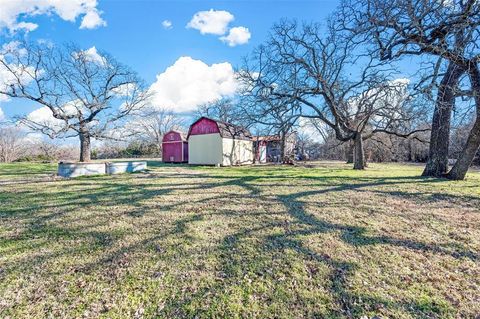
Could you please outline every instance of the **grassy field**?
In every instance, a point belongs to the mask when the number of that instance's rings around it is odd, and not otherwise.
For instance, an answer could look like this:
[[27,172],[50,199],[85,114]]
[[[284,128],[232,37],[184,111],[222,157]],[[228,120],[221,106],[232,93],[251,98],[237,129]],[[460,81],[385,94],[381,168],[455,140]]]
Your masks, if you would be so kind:
[[91,318],[195,318],[359,318],[364,316],[384,318],[478,318],[480,312],[480,173],[472,173],[462,182],[420,178],[421,167],[412,165],[373,164],[365,171],[354,171],[341,163],[318,163],[313,167],[273,167],[210,168],[160,165],[152,161],[149,172],[130,175],[106,176],[60,180],[51,178],[56,166],[44,164],[0,164],[0,318],[8,318]]

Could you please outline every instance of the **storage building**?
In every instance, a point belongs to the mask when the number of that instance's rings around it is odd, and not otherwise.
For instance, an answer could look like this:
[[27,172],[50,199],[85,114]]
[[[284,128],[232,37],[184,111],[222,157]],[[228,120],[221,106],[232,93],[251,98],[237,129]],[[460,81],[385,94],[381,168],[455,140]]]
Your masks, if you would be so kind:
[[[288,159],[293,159],[295,154],[296,140],[296,133],[290,133],[286,136],[284,142],[279,135],[275,135],[259,136],[254,137],[255,163],[261,163],[274,162],[279,163],[284,162]],[[282,143],[284,143],[284,154],[285,158],[282,159]]]
[[177,163],[188,162],[188,144],[187,140],[185,136],[182,132],[172,130],[163,135],[162,146],[162,158],[163,162],[173,163]]
[[188,134],[189,164],[200,165],[220,165],[224,166],[248,164],[253,163],[254,154],[253,149],[253,142],[251,134],[246,128],[228,123],[204,117],[203,116],[191,125]]

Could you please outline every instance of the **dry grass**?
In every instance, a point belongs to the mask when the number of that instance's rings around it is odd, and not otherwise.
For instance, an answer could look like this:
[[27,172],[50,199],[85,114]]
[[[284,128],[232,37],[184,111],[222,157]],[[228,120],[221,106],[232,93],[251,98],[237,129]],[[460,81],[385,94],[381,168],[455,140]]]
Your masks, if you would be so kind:
[[[152,168],[148,173],[45,181],[54,166],[0,165],[0,172],[0,187],[0,317],[24,318],[61,317],[149,318],[197,317],[356,318],[361,316],[399,318],[474,318],[480,314],[480,173],[471,173],[464,182],[420,178],[421,167],[406,165],[372,165],[366,172],[356,172],[339,163],[321,163],[313,168],[293,167],[194,168],[150,164]],[[14,168],[26,173],[31,168],[37,175],[27,183],[15,175]]]

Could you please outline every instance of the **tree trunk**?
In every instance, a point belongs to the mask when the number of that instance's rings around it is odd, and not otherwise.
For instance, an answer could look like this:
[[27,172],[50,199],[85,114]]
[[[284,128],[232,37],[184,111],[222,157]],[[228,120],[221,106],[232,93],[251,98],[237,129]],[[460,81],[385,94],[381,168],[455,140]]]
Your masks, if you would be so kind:
[[346,160],[347,164],[350,164],[354,162],[354,143],[351,141],[349,141],[347,146],[346,149]]
[[443,177],[448,170],[448,155],[450,132],[451,116],[452,110],[455,104],[455,90],[458,84],[459,79],[463,72],[461,68],[450,62],[446,72],[441,82],[438,90],[437,99],[433,116],[429,152],[429,157],[425,168],[421,176]]
[[365,169],[366,164],[365,163],[365,156],[363,146],[363,138],[362,133],[358,132],[357,132],[355,136],[354,145],[354,169],[362,170]]
[[80,140],[80,162],[89,162],[91,159],[91,152],[90,135],[86,132],[82,132],[79,134]]
[[451,171],[447,174],[447,178],[455,180],[463,180],[465,177],[467,172],[475,157],[480,145],[480,72],[477,65],[470,67],[469,74],[475,101],[476,109],[476,120],[470,132],[466,143],[457,161]]

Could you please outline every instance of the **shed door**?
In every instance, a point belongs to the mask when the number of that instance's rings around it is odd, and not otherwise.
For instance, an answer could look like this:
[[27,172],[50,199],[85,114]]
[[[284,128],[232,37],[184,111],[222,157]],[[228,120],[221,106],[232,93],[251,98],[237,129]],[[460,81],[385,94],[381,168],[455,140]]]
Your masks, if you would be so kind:
[[183,161],[182,156],[182,142],[175,142],[171,143],[163,143],[163,153],[164,159],[162,159],[166,162],[181,162]]

